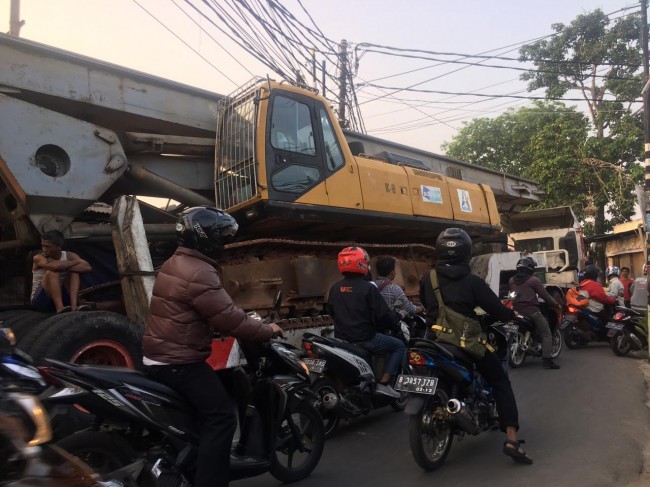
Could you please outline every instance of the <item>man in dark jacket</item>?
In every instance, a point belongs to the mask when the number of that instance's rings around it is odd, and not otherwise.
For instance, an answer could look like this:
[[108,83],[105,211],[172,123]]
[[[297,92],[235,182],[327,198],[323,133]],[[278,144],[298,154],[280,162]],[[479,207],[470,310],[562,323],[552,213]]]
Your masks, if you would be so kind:
[[542,366],[547,369],[557,369],[561,368],[553,360],[551,356],[552,350],[552,335],[547,320],[541,311],[538,296],[544,300],[552,309],[561,307],[548,293],[539,279],[533,275],[536,265],[532,257],[524,257],[517,262],[518,273],[509,279],[509,290],[518,293],[513,303],[515,311],[530,319],[534,323],[537,335],[540,337],[542,345]]
[[[463,230],[456,228],[449,228],[440,233],[436,241],[436,252],[437,260],[435,266],[442,301],[445,306],[469,318],[476,320],[475,308],[479,307],[498,321],[509,321],[515,318],[514,312],[505,307],[483,279],[471,273],[469,262],[471,257],[472,243],[468,234]],[[475,362],[477,369],[493,388],[501,431],[505,432],[507,438],[504,444],[503,452],[518,462],[532,464],[532,460],[521,447],[517,437],[519,427],[517,405],[510,381],[502,366],[498,357],[494,352],[486,350],[483,358]],[[420,299],[426,311],[428,325],[433,327],[437,323],[439,307],[429,273],[422,278],[420,289]]]
[[236,426],[235,410],[219,377],[205,361],[210,354],[214,331],[245,340],[266,341],[275,333],[281,334],[281,328],[275,324],[266,324],[251,318],[241,309],[235,306],[221,284],[216,267],[225,242],[236,233],[238,226],[231,216],[215,208],[197,207],[186,210],[180,215],[176,228],[179,246],[173,256],[163,264],[156,278],[143,343],[144,365],[148,366],[152,378],[167,385],[186,397],[199,413],[202,424],[194,487],[227,486],[229,481],[230,450]]
[[328,300],[328,311],[335,321],[335,336],[359,346],[373,353],[390,353],[383,376],[377,385],[377,392],[395,398],[401,397],[389,384],[391,380],[397,373],[406,351],[403,341],[379,332],[394,328],[398,320],[396,313],[390,311],[384,299],[375,284],[365,278],[369,271],[369,256],[361,247],[347,247],[338,254],[338,269],[345,277],[331,287]]

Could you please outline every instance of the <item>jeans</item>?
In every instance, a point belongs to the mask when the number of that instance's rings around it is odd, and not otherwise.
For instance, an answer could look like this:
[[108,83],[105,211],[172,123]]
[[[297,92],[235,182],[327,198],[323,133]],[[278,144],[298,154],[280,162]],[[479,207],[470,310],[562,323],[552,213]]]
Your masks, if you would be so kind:
[[392,378],[398,373],[400,365],[405,356],[406,350],[405,344],[397,338],[378,333],[372,338],[362,342],[354,343],[357,345],[373,353],[391,353],[385,368],[385,373],[391,375]]
[[535,325],[537,335],[540,337],[542,346],[542,358],[551,358],[552,348],[552,335],[547,321],[543,314],[539,311],[529,316]]
[[507,426],[512,426],[519,430],[518,415],[518,410],[513,390],[507,374],[504,370],[498,357],[495,353],[487,351],[482,359],[475,362],[478,370],[486,381],[492,386],[499,418],[500,430],[505,432]]
[[225,389],[216,372],[205,362],[177,365],[150,366],[148,374],[151,378],[166,385],[175,390],[192,404],[198,413],[201,421],[201,429],[197,460],[197,467],[193,487],[226,487],[229,482],[230,455],[233,437],[236,429],[236,419],[235,410]]

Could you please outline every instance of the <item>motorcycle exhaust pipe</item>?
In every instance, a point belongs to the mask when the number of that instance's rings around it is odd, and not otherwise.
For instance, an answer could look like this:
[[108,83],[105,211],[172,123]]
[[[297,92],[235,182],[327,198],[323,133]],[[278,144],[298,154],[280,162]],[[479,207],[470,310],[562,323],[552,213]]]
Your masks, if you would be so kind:
[[339,405],[339,395],[333,392],[329,392],[321,398],[323,407],[324,409],[329,410],[336,409]]
[[481,432],[480,427],[476,425],[469,411],[464,403],[457,399],[452,399],[448,401],[446,408],[447,412],[451,415],[451,420],[457,424],[462,430],[471,435],[476,435]]

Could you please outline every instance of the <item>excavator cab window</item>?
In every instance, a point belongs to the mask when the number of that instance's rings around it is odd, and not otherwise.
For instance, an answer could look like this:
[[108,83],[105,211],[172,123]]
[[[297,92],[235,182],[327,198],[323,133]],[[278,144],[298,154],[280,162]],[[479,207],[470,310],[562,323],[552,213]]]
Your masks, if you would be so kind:
[[313,134],[313,128],[309,108],[307,105],[279,95],[274,99],[271,123],[271,145],[275,149],[309,155],[316,155]]
[[322,108],[319,110],[320,114],[320,119],[323,132],[325,150],[326,154],[327,167],[332,173],[344,164],[344,159],[333,129],[326,111]]

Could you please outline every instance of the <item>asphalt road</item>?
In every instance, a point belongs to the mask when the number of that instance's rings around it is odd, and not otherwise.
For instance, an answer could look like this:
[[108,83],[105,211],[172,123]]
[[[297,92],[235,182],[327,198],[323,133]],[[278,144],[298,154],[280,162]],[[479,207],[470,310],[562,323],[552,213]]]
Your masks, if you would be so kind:
[[[633,357],[617,358],[606,344],[594,344],[579,350],[564,349],[558,360],[561,370],[543,370],[540,359],[528,359],[521,368],[510,371],[520,413],[520,438],[527,440],[525,447],[534,460],[533,466],[515,464],[501,452],[503,436],[500,432],[489,432],[454,443],[444,466],[435,472],[423,472],[412,458],[408,441],[408,417],[387,408],[372,413],[349,424],[341,425],[336,436],[327,441],[321,462],[311,476],[295,485],[312,487],[421,486],[441,485],[447,487],[459,486],[570,487],[626,486],[638,481],[644,460],[643,450],[650,441],[650,409],[645,405],[647,393],[641,368],[642,359]],[[233,482],[234,487],[256,487],[281,485],[278,481],[268,474],[256,478]]]

